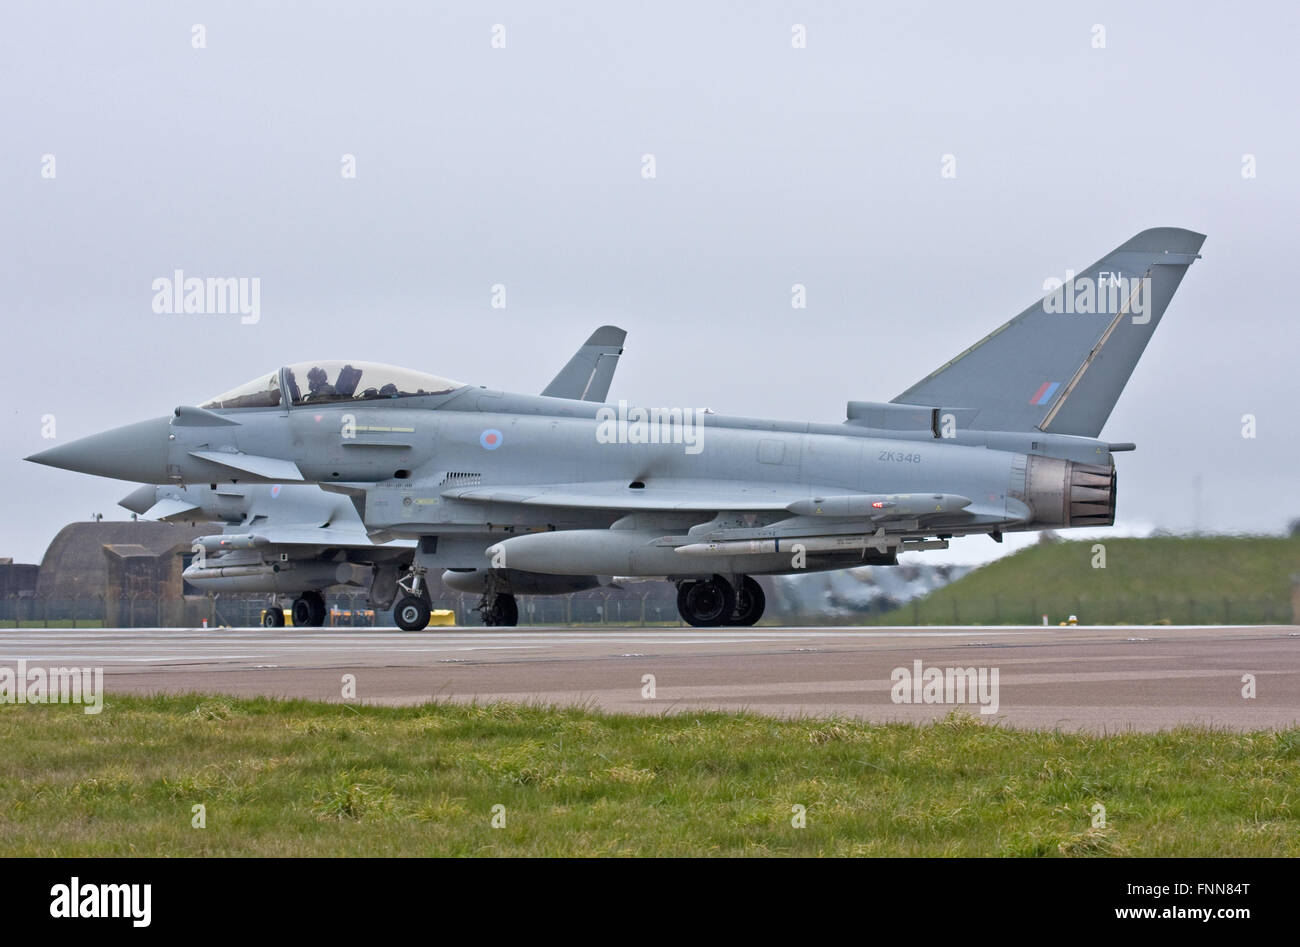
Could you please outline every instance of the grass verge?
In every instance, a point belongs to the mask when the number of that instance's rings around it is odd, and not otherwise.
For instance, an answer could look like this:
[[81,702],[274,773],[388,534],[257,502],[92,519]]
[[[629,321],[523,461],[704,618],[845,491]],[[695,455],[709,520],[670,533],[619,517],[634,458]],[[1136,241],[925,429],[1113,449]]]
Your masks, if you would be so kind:
[[[1251,733],[1187,729],[1165,733],[1095,736],[1002,729],[959,714],[932,725],[873,725],[847,720],[778,720],[754,714],[715,713],[636,717],[532,706],[435,704],[398,708],[190,695],[143,698],[109,696],[101,715],[85,715],[75,706],[0,705],[0,855],[325,855],[1023,855],[1300,856],[1300,730]],[[1093,827],[1096,804],[1105,806],[1105,827]],[[795,828],[795,806],[804,806],[807,827]],[[207,827],[191,827],[201,804]]]

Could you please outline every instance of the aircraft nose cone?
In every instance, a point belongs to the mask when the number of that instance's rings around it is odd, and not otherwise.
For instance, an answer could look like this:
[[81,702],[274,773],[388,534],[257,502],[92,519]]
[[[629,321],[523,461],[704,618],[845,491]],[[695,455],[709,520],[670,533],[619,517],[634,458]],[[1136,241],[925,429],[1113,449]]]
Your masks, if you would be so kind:
[[25,458],[30,462],[92,475],[146,483],[167,483],[167,457],[170,428],[168,416],[128,425],[61,445]]

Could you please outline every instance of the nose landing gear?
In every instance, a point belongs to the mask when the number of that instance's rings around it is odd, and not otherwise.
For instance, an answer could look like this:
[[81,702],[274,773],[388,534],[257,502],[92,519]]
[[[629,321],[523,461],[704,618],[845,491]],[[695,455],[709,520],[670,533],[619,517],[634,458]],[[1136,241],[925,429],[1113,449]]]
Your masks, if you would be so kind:
[[398,589],[403,593],[394,605],[394,622],[403,631],[419,631],[427,627],[430,619],[431,609],[424,580],[426,569],[413,564],[405,575],[397,580]]
[[405,596],[394,605],[394,619],[397,626],[401,629],[407,631],[416,631],[424,629],[428,624],[431,612],[429,604],[423,597]]

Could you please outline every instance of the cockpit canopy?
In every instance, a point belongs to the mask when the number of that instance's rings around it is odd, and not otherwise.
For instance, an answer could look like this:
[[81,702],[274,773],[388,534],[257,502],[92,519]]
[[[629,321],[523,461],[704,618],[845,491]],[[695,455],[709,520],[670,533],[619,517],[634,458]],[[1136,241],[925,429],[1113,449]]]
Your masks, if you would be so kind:
[[445,393],[464,386],[462,382],[383,364],[358,361],[319,361],[294,364],[269,375],[265,375],[200,404],[204,409],[225,409],[281,406],[284,392],[292,406],[389,399]]
[[279,383],[281,374],[277,371],[269,376],[262,376],[227,392],[210,399],[199,406],[205,409],[221,409],[263,407],[274,407],[282,404]]

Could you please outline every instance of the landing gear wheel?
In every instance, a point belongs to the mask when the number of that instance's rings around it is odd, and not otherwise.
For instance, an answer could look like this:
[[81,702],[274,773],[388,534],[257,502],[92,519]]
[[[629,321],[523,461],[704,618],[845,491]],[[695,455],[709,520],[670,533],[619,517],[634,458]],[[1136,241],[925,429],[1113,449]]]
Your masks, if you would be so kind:
[[735,611],[736,603],[736,592],[724,577],[716,574],[709,579],[684,581],[678,587],[678,610],[683,620],[695,627],[716,627],[724,624]]
[[749,576],[744,576],[739,588],[736,593],[736,602],[735,611],[725,624],[731,626],[753,626],[760,620],[765,609],[765,595],[762,588],[756,580]]
[[324,623],[326,612],[324,599],[320,592],[314,591],[303,592],[292,604],[292,619],[295,626],[310,627],[321,627]]
[[272,603],[271,607],[265,610],[262,620],[263,627],[284,627],[285,623],[285,619],[283,609],[279,607],[278,603]]
[[498,593],[492,597],[491,604],[481,610],[482,617],[485,625],[490,626],[501,626],[512,627],[518,625],[518,608],[514,595]]
[[403,631],[415,631],[422,630],[428,625],[430,618],[430,605],[423,597],[407,595],[401,598],[394,607],[394,619],[397,626]]

